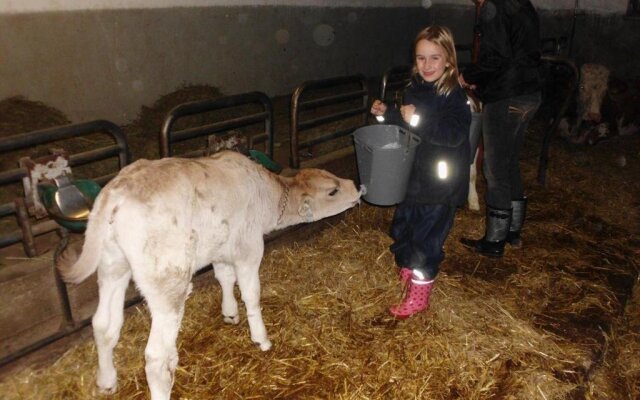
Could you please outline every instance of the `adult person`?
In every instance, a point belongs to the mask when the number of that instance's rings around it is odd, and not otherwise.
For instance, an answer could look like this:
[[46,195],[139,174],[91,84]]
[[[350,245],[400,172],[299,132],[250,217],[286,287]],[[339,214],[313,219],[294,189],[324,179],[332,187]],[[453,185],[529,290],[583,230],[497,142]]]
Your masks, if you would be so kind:
[[540,105],[542,80],[540,27],[538,14],[529,0],[474,0],[480,11],[475,28],[480,37],[479,53],[477,62],[468,66],[461,74],[459,79],[462,86],[475,92],[483,104],[482,130],[484,149],[483,169],[487,183],[485,200],[486,208],[485,233],[481,239],[460,238],[461,243],[480,254],[493,257],[503,257],[506,242],[515,247],[522,246],[521,233],[526,213],[527,203],[519,165],[519,157],[528,124]]

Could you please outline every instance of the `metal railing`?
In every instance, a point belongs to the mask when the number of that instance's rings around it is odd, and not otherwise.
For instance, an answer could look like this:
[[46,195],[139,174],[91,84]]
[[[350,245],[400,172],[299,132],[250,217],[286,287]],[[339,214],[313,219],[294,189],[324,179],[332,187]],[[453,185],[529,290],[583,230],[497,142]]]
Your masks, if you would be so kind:
[[[176,155],[173,145],[182,142],[201,137],[208,137],[225,134],[229,131],[261,123],[265,124],[263,132],[249,137],[249,147],[253,148],[256,144],[265,143],[265,153],[273,159],[273,109],[271,101],[267,95],[261,92],[251,92],[207,100],[184,103],[173,108],[166,116],[161,130],[160,143],[160,157],[168,157]],[[219,118],[214,122],[178,130],[174,129],[177,121],[185,117],[221,110],[238,108],[249,105],[260,105],[261,111],[237,117],[226,118]],[[181,156],[192,157],[206,155],[209,148],[203,148],[180,154]]]
[[394,103],[399,104],[399,98],[403,90],[408,84],[410,80],[412,67],[411,65],[401,65],[399,66],[392,67],[385,71],[382,77],[380,86],[379,99],[388,104]]
[[[544,55],[542,59],[547,69],[556,68],[562,68],[568,71],[570,75],[569,89],[565,94],[555,114],[545,131],[543,138],[542,147],[540,152],[537,179],[538,183],[544,186],[546,183],[546,172],[549,160],[549,149],[553,135],[555,134],[562,118],[565,114],[575,96],[579,83],[580,77],[580,73],[573,60],[561,56],[551,55]],[[547,88],[549,89],[556,94],[558,88]],[[545,101],[544,96],[543,92],[543,101]]]
[[[69,125],[14,135],[8,137],[0,138],[0,154],[23,150],[37,146],[77,137],[98,133],[104,133],[110,135],[114,142],[113,144],[85,151],[69,154],[69,166],[74,167],[112,158],[117,157],[119,170],[129,163],[129,154],[128,145],[123,131],[116,125],[103,119],[89,122]],[[20,230],[0,235],[0,249],[22,241],[26,253],[30,258],[38,255],[35,245],[35,237],[55,230],[59,227],[56,222],[48,218],[34,223],[27,210],[24,196],[19,196],[11,202],[0,204],[0,218],[8,217],[12,215],[16,216]],[[20,183],[30,174],[25,167],[18,167],[0,172],[0,187]],[[92,177],[95,181],[102,185],[116,175],[118,171],[97,177]]]
[[[368,91],[366,80],[362,74],[321,80],[307,81],[298,86],[293,92],[291,100],[290,159],[290,168],[297,169],[301,167],[300,152],[304,149],[308,150],[308,156],[313,157],[311,149],[316,146],[350,135],[356,127],[365,126],[369,114]],[[345,129],[334,130],[330,129],[329,132],[307,138],[302,137],[303,132],[308,132],[315,128],[339,121],[345,121],[356,116],[360,116],[359,122]],[[302,111],[313,111],[306,118],[302,116]],[[331,107],[338,108],[338,111],[326,109]],[[325,112],[320,111],[325,108]]]

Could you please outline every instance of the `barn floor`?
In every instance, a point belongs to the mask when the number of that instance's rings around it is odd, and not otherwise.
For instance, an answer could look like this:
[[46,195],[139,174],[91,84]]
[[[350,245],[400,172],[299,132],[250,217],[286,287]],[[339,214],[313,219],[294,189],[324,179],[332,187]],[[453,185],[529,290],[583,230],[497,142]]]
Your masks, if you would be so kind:
[[[199,276],[186,310],[178,345],[180,358],[173,394],[176,399],[579,399],[640,399],[640,287],[637,283],[640,254],[640,137],[619,137],[589,148],[553,140],[545,188],[535,183],[543,124],[536,120],[530,130],[522,162],[530,203],[523,250],[508,249],[504,258],[498,261],[475,256],[458,243],[459,237],[482,235],[483,215],[460,209],[446,247],[447,254],[429,312],[403,322],[390,318],[385,310],[401,297],[386,234],[394,209],[363,204],[336,218],[320,222],[269,243],[261,269],[263,314],[274,348],[264,354],[251,344],[245,317],[238,326],[225,326],[220,316],[220,291],[210,271]],[[2,370],[0,392],[2,399],[85,399],[94,396],[96,357],[88,328],[72,337]],[[115,355],[120,381],[114,399],[147,399],[143,352],[150,320],[143,304],[127,309],[127,317]],[[352,158],[327,167],[343,174],[354,172]],[[286,115],[286,102],[281,99],[275,103],[281,119]],[[281,163],[286,163],[286,150],[275,153]],[[287,149],[284,139],[276,149]]]

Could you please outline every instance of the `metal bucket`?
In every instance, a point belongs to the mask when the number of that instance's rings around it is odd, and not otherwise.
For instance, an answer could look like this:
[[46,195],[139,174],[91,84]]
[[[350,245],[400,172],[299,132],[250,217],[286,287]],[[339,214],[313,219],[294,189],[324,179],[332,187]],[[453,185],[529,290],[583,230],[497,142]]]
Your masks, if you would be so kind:
[[420,142],[420,138],[411,132],[394,125],[372,125],[357,129],[353,134],[360,182],[366,189],[363,199],[371,204],[383,206],[395,205],[404,199],[415,155],[415,151]]

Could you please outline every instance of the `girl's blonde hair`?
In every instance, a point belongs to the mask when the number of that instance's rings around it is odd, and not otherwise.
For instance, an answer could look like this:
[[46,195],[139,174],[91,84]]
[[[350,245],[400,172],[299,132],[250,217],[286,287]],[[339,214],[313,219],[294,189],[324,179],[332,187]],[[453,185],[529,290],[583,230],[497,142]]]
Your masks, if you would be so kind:
[[414,42],[414,65],[412,71],[413,77],[418,73],[415,61],[416,56],[415,51],[418,42],[422,40],[426,40],[438,45],[443,48],[446,61],[449,65],[445,70],[444,74],[436,81],[436,92],[440,95],[448,95],[455,87],[459,85],[458,80],[458,75],[457,56],[452,32],[448,28],[436,25],[427,27],[419,32]]

